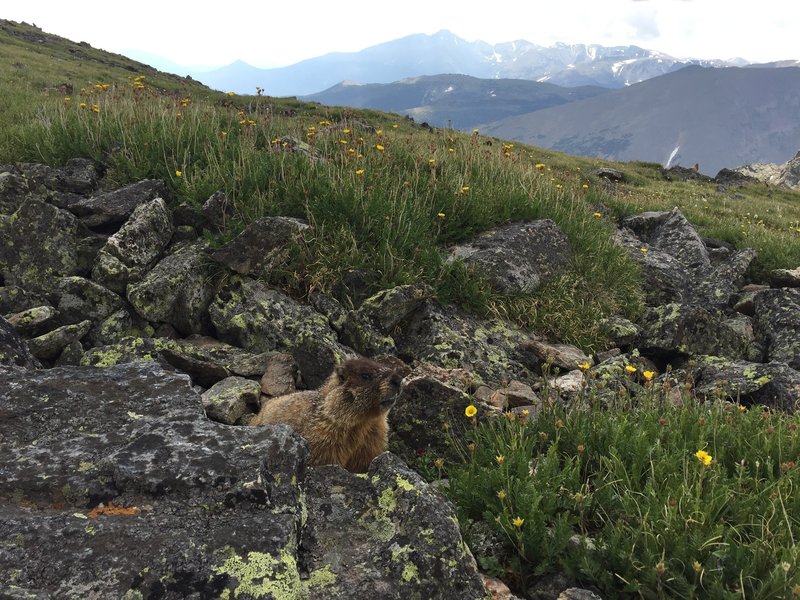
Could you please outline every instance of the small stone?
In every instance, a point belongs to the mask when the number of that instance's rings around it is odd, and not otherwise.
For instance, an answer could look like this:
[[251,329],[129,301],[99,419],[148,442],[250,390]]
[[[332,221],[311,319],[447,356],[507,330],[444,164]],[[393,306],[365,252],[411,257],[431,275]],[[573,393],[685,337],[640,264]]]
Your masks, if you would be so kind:
[[250,409],[258,407],[260,400],[260,388],[258,383],[252,380],[236,376],[232,376],[220,381],[201,395],[204,410],[209,418],[215,421],[230,425],[234,425],[242,416],[249,412],[254,412]]
[[287,353],[275,353],[269,355],[264,373],[260,381],[260,388],[262,393],[268,396],[276,397],[292,393],[297,390],[296,385],[298,374],[298,366],[292,355]]

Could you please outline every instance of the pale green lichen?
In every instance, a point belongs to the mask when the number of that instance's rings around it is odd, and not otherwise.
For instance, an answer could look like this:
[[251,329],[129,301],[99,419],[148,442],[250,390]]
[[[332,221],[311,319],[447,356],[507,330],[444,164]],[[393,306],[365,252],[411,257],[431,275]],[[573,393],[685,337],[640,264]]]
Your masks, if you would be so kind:
[[274,557],[270,554],[259,552],[248,552],[246,557],[242,557],[228,547],[229,555],[221,565],[212,569],[215,574],[226,575],[237,582],[235,589],[222,591],[221,598],[228,599],[243,596],[257,598],[273,598],[277,600],[287,600],[303,597],[299,573],[295,556],[285,548],[281,550],[279,558]]
[[336,584],[336,575],[332,570],[331,564],[315,570],[310,573],[307,580],[302,583],[308,591],[331,587]]
[[417,492],[417,489],[411,482],[397,474],[396,479],[397,486],[401,489],[408,492],[413,491]]

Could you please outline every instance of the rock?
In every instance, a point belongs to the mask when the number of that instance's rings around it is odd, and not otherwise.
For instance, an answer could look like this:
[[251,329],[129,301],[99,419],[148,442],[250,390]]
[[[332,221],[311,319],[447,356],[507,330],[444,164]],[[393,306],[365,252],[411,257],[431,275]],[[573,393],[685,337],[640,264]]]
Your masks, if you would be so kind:
[[785,163],[781,164],[756,163],[739,167],[735,171],[768,184],[795,189],[800,188],[800,150],[794,157]]
[[720,308],[727,306],[756,254],[749,249],[733,253],[724,253],[712,259],[712,255],[696,231],[677,208],[667,212],[649,212],[625,218],[622,222],[623,229],[617,232],[615,242],[626,250],[631,258],[640,265],[645,279],[645,292],[647,304],[653,306],[675,302]]
[[92,279],[119,294],[125,294],[128,282],[141,278],[143,272],[151,267],[161,255],[171,240],[174,230],[171,215],[162,197],[137,206],[129,218],[118,231],[109,238],[99,252],[98,261],[92,272]]
[[391,453],[384,453],[374,459],[366,477],[361,478],[338,467],[322,467],[310,471],[307,479],[308,522],[299,543],[310,551],[305,555],[309,579],[327,583],[312,598],[379,598],[389,600],[443,600],[458,599],[481,600],[485,598],[486,591],[472,556],[461,538],[452,505]]
[[639,333],[639,327],[634,323],[622,317],[616,316],[612,316],[600,320],[599,324],[600,332],[605,336],[616,346],[627,348],[634,342]]
[[389,335],[394,328],[422,306],[423,302],[433,296],[433,290],[427,285],[402,285],[393,288],[381,291],[365,300],[355,312],[366,320],[378,331]]
[[153,323],[169,323],[184,335],[208,333],[209,329],[208,308],[215,294],[213,283],[214,270],[208,259],[207,246],[204,242],[198,242],[181,248],[163,258],[139,280],[128,285],[127,296],[136,311],[144,318]]
[[77,276],[70,276],[58,279],[55,290],[58,299],[57,306],[62,323],[69,324],[77,323],[87,319],[97,322],[102,321],[126,305],[125,300],[105,287],[85,278]]
[[444,308],[431,301],[427,301],[420,309],[414,312],[394,335],[399,357],[413,357],[416,361],[450,369],[465,369],[471,371],[476,379],[488,384],[498,384],[515,379],[525,380],[533,376],[531,369],[537,366],[536,361],[522,347],[529,339],[529,335],[512,326],[498,321],[486,322],[460,312],[452,307]]
[[309,225],[301,220],[287,217],[264,217],[255,221],[246,227],[244,231],[230,242],[212,254],[214,260],[223,264],[232,270],[242,275],[252,274],[257,277],[267,275],[276,266],[285,260],[290,244],[306,230],[310,229]]
[[297,391],[298,367],[296,362],[290,353],[273,353],[268,356],[266,363],[266,367],[260,380],[260,388],[262,393],[268,396],[275,397],[286,395]]
[[755,313],[755,329],[756,335],[763,345],[767,361],[779,361],[784,362],[795,369],[800,370],[800,288],[782,288],[761,291],[754,297]]
[[124,307],[114,312],[95,324],[87,335],[86,341],[93,346],[105,346],[116,343],[126,338],[133,337],[153,337],[155,333],[154,329],[146,320],[142,318],[126,303]]
[[676,165],[668,169],[662,169],[663,178],[669,181],[685,181],[694,180],[704,182],[710,182],[714,179],[699,172],[699,168],[690,168],[689,168]]
[[741,360],[728,361],[714,357],[696,357],[693,375],[695,386],[694,391],[700,398],[715,399],[721,398],[741,403],[746,406],[763,405],[780,410],[792,412],[796,409],[800,398],[800,373],[781,362],[753,363]]
[[746,357],[750,345],[754,340],[750,337],[734,322],[728,322],[724,317],[697,306],[674,303],[647,309],[641,320],[641,331],[635,345],[645,354],[665,356],[704,354],[722,356],[734,359]]
[[281,292],[270,288],[262,282],[240,277],[232,277],[227,285],[220,290],[209,309],[210,317],[220,339],[253,352],[280,351],[292,354],[300,368],[301,375],[306,388],[318,387],[339,361],[354,352],[339,344],[335,333],[330,327],[326,318],[308,306],[298,302]]
[[766,285],[753,284],[749,284],[742,287],[740,291],[732,299],[732,310],[751,317],[755,315],[755,307],[754,300],[756,295],[761,291],[770,288]]
[[523,345],[524,348],[529,348],[536,356],[541,363],[550,365],[554,368],[569,371],[577,369],[580,364],[593,364],[593,359],[587,355],[577,347],[566,344],[549,343],[536,340],[532,340]]
[[8,323],[22,336],[28,338],[36,337],[52,330],[58,316],[58,312],[51,306],[46,305],[36,307],[17,313],[11,314],[6,316]]
[[601,596],[594,592],[593,591],[580,588],[571,587],[562,592],[558,597],[557,600],[602,600]]
[[225,193],[221,191],[217,191],[209,197],[203,205],[200,213],[206,223],[210,224],[215,230],[222,230],[232,215],[234,211],[233,203],[229,202]]
[[446,427],[462,424],[465,428],[469,424],[464,415],[465,408],[471,403],[470,396],[460,389],[427,375],[412,375],[404,378],[400,396],[389,414],[390,434],[390,448],[410,464],[414,464],[418,457],[423,455],[458,460],[454,449],[447,442]]
[[584,373],[580,370],[575,369],[564,375],[554,378],[549,382],[550,386],[562,396],[570,397],[579,393],[586,386],[586,381]]
[[793,269],[776,269],[770,272],[768,277],[771,285],[774,287],[800,288],[800,267]]
[[0,316],[0,365],[15,365],[29,369],[40,368],[41,364],[31,353],[27,345],[6,319]]
[[75,324],[65,325],[32,339],[28,340],[28,345],[32,354],[37,358],[44,360],[48,360],[55,359],[62,351],[66,347],[72,343],[81,339],[88,333],[92,326],[92,322],[88,320]]
[[9,285],[0,287],[0,315],[6,315],[23,311],[48,304],[44,295],[35,293],[18,286],[13,286]]
[[20,597],[164,598],[261,597],[331,598],[361,597],[438,599],[483,597],[484,590],[473,559],[460,535],[452,506],[393,455],[385,453],[376,458],[365,477],[331,466],[309,469],[307,444],[288,427],[229,427],[206,419],[186,376],[171,375],[156,365],[134,364],[105,368],[58,368],[34,372],[15,367],[0,367],[0,380],[10,384],[0,388],[0,464],[4,465],[4,484],[0,489],[0,535],[5,542],[0,557],[0,579]]
[[613,182],[625,182],[625,176],[623,172],[619,170],[607,167],[603,167],[598,169],[593,173],[598,177],[603,178]]
[[77,240],[79,229],[78,221],[70,213],[34,199],[26,201],[8,220],[0,220],[0,273],[6,285],[20,286],[34,293],[50,288],[54,279],[61,276],[78,274],[78,259]]
[[71,158],[65,163],[64,167],[54,168],[44,165],[32,163],[19,163],[18,166],[20,171],[26,179],[30,180],[34,186],[42,186],[51,191],[84,195],[92,193],[96,189],[100,175],[96,163],[90,159],[80,158]]
[[19,209],[30,193],[28,183],[22,175],[16,173],[5,171],[0,174],[0,215],[8,215],[12,214]]
[[499,292],[511,294],[528,293],[537,289],[544,281],[565,269],[571,255],[571,249],[567,237],[551,219],[513,223],[487,231],[468,241],[451,249],[451,260],[460,259],[468,266],[473,267],[490,282]]
[[714,182],[723,186],[727,186],[731,185],[740,186],[749,184],[760,183],[758,179],[735,170],[724,168],[718,172],[714,178]]
[[106,227],[122,224],[131,216],[137,206],[158,198],[168,198],[166,185],[160,180],[144,180],[118,189],[114,191],[100,194],[84,199],[71,205],[69,210],[78,217],[85,226],[92,228]]
[[525,406],[531,406],[542,405],[540,400],[530,385],[517,381],[512,381],[501,392],[506,396],[508,407],[515,408]]
[[212,420],[233,426],[245,413],[255,411],[259,408],[260,388],[258,382],[238,376],[232,376],[218,382],[202,394],[202,403],[207,416]]

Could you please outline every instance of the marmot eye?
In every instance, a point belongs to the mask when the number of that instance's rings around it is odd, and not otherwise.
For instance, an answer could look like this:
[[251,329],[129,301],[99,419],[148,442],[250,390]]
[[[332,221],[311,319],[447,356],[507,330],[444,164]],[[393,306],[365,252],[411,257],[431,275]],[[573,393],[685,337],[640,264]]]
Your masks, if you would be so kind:
[[363,381],[371,381],[373,378],[373,373],[366,371],[364,371],[358,374]]

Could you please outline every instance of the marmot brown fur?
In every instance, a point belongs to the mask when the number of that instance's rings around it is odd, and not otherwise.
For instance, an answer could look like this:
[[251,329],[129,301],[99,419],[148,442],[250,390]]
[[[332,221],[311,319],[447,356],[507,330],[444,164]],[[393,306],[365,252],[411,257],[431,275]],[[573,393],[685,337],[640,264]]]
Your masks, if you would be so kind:
[[358,358],[348,360],[338,365],[318,390],[297,392],[268,400],[250,425],[288,424],[309,442],[312,464],[338,464],[351,471],[365,472],[374,457],[386,450],[388,438],[388,414],[400,390],[400,376],[390,368],[369,359]]

